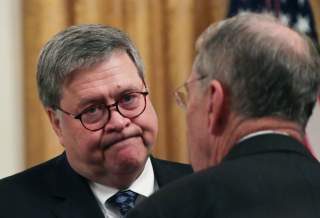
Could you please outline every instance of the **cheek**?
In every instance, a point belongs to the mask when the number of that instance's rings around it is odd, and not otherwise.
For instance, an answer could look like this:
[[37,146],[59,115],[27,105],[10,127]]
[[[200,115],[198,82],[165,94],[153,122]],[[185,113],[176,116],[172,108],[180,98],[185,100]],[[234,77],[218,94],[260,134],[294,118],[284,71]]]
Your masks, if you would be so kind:
[[[193,144],[194,142],[194,138],[197,134],[197,131],[199,131],[200,126],[197,125],[199,125],[199,121],[197,116],[197,112],[192,109],[194,108],[188,108],[187,112],[186,113],[187,131],[187,137],[189,144]],[[200,131],[202,131],[201,129]]]
[[150,103],[149,103],[146,108],[146,109],[143,114],[139,117],[138,118],[135,123],[141,128],[143,132],[144,144],[148,146],[150,146],[154,144],[155,143],[158,132],[158,121],[156,113],[154,109]]
[[62,136],[61,136],[63,144],[65,148],[70,154],[71,151],[74,155],[77,154],[80,156],[83,155],[87,156],[86,155],[94,150],[97,150],[97,146],[99,143],[100,138],[101,140],[101,134],[99,131],[95,132],[92,132],[87,130],[80,124],[73,122],[75,123],[69,124],[71,123],[64,123],[62,126]]
[[204,118],[204,112],[200,110],[195,107],[190,107],[193,105],[190,105],[187,109],[186,117],[187,125],[187,138],[189,153],[190,160],[193,162],[197,162],[195,160],[199,159],[203,151],[203,147],[206,142],[206,134],[207,132],[206,121]]

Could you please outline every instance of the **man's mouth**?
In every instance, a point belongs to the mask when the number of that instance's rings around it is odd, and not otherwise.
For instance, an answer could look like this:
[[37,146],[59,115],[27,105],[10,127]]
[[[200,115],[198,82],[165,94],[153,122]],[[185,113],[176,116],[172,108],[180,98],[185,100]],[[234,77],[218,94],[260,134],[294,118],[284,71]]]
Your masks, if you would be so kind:
[[120,142],[122,142],[129,139],[137,137],[142,137],[141,134],[131,134],[127,136],[119,136],[111,137],[113,138],[109,140],[102,143],[101,146],[102,149],[108,149],[114,145],[115,145]]

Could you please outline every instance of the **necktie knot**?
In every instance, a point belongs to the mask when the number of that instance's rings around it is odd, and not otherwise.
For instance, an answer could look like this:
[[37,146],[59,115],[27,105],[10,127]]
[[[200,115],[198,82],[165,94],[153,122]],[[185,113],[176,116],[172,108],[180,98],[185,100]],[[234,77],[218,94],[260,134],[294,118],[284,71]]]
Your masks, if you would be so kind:
[[124,191],[120,191],[118,192],[109,199],[108,202],[114,206],[119,209],[120,213],[123,217],[125,217],[129,211],[131,209],[134,207],[138,194],[130,190],[126,190]]

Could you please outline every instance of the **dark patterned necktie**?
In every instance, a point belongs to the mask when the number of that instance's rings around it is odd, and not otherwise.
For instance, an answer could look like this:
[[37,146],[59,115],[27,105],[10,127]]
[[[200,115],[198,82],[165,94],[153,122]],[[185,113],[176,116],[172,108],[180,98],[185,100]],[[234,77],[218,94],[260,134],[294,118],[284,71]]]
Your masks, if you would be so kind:
[[135,202],[138,196],[138,194],[130,190],[125,190],[127,191],[119,191],[108,200],[109,203],[114,206],[119,210],[122,217],[125,217],[129,211],[131,209],[135,206]]

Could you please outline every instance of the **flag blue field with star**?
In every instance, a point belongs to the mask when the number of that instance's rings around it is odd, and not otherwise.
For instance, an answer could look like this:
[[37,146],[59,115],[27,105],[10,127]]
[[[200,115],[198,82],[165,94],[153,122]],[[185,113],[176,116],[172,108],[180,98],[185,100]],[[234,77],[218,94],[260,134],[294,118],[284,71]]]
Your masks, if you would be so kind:
[[317,34],[315,28],[315,23],[310,4],[308,0],[230,0],[230,8],[228,13],[228,17],[233,16],[241,12],[251,11],[254,12],[271,12],[277,17],[285,24],[295,29],[300,32],[304,33],[317,42]]

